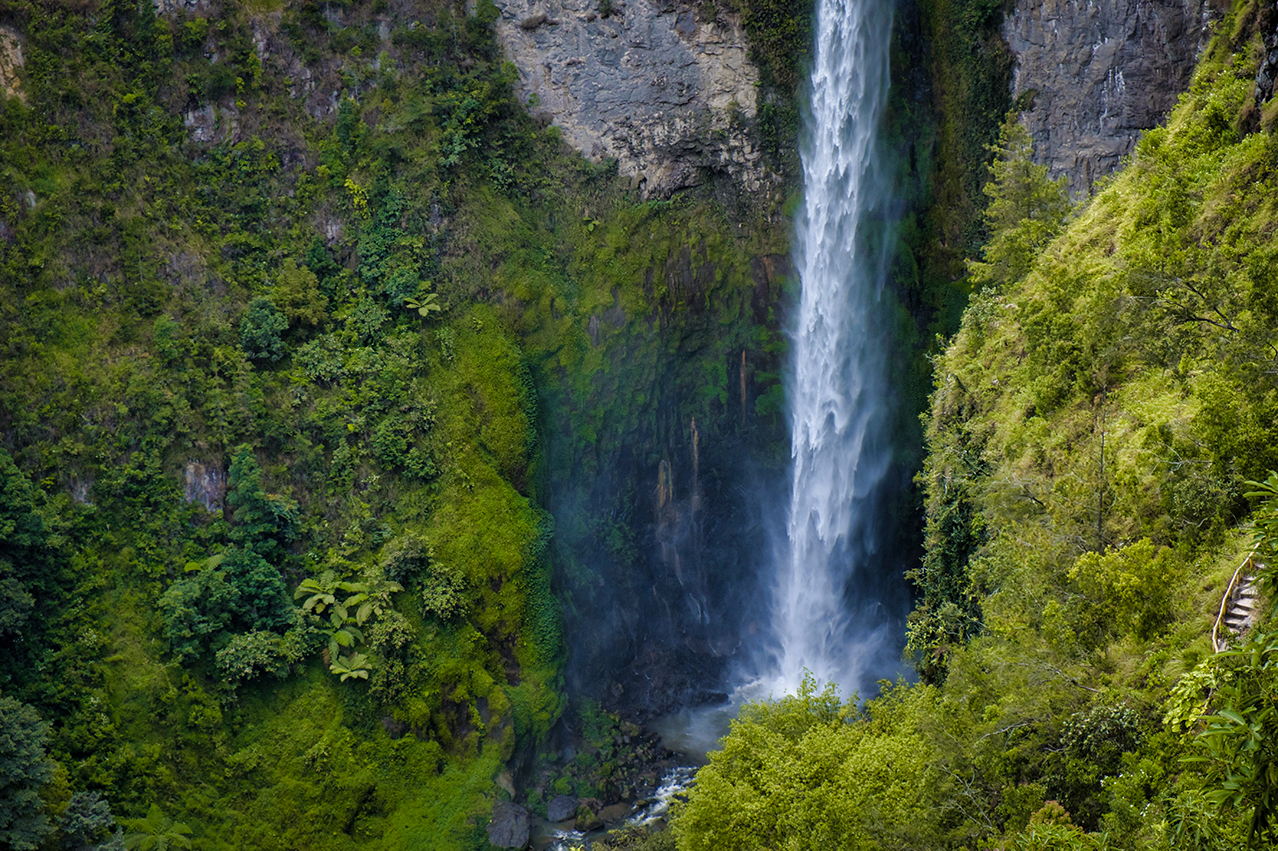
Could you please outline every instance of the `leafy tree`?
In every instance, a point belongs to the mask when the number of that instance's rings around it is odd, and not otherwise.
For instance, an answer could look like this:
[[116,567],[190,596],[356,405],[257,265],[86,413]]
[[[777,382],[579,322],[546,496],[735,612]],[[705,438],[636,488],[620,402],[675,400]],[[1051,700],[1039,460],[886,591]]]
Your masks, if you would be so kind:
[[178,848],[192,848],[192,843],[188,837],[192,832],[190,827],[183,823],[174,821],[165,815],[158,805],[152,803],[146,817],[142,819],[127,820],[125,824],[129,831],[124,837],[124,847],[130,851],[167,851]]
[[1071,208],[1063,176],[1054,181],[1048,177],[1048,168],[1033,161],[1033,142],[1015,113],[1010,113],[1002,127],[998,143],[992,149],[995,158],[989,167],[990,180],[983,189],[991,201],[985,211],[985,222],[990,234],[982,253],[983,261],[969,261],[972,284],[976,290],[986,286],[1001,288],[1026,276],[1039,253],[1062,229]]
[[44,523],[35,510],[31,486],[27,478],[16,466],[7,452],[0,447],[0,639],[21,633],[33,610],[36,594],[45,589],[48,569],[47,540],[48,534]]
[[227,682],[234,684],[252,679],[264,674],[283,676],[288,673],[290,666],[314,651],[320,634],[303,623],[299,623],[282,635],[268,631],[254,631],[232,636],[225,646],[217,651],[215,659],[219,671]]
[[180,663],[194,662],[202,653],[211,637],[229,629],[239,606],[239,594],[227,579],[225,572],[210,566],[199,571],[192,577],[174,582],[160,598],[159,607],[165,619],[165,631],[170,650]]
[[1016,851],[1094,851],[1102,851],[1107,847],[1102,839],[1087,833],[1072,823],[1068,813],[1056,801],[1049,801],[1032,816],[1026,829],[1015,836],[1010,847]]
[[241,322],[241,346],[249,358],[254,360],[277,361],[284,355],[284,344],[280,335],[288,329],[288,320],[278,309],[273,301],[266,297],[257,297],[250,302]]
[[328,299],[320,292],[318,276],[305,266],[298,266],[293,257],[285,260],[274,290],[274,302],[290,322],[295,322],[314,327],[320,325],[327,317]]
[[232,509],[230,540],[234,543],[254,550],[268,560],[281,561],[287,554],[286,548],[296,537],[296,528],[298,523],[297,504],[285,496],[267,493],[262,480],[262,473],[252,447],[245,444],[238,447],[232,456],[229,472],[227,501]]
[[1098,646],[1113,634],[1132,633],[1142,640],[1150,638],[1171,619],[1172,611],[1172,592],[1177,586],[1178,572],[1169,548],[1156,549],[1150,540],[1145,538],[1124,547],[1111,549],[1104,553],[1087,552],[1076,560],[1067,575],[1079,592],[1072,620],[1074,631],[1091,646]]
[[431,561],[428,572],[423,582],[421,596],[423,612],[442,621],[446,621],[465,612],[467,605],[465,594],[467,581],[461,571],[456,568],[437,561]]
[[930,687],[890,687],[860,715],[853,703],[842,704],[833,685],[818,692],[814,678],[806,676],[796,695],[744,707],[722,743],[724,750],[710,754],[710,763],[699,771],[688,802],[673,815],[673,829],[680,848],[689,851],[714,851],[745,848],[803,849],[822,848],[917,847],[935,836],[937,818],[926,796],[936,783],[929,766],[930,749],[917,728],[921,709],[934,699]]
[[291,607],[288,603],[284,581],[278,569],[252,547],[232,547],[227,550],[223,564],[227,581],[237,594],[233,607],[236,626],[252,630],[273,630],[285,627],[291,622]]
[[0,697],[0,846],[18,851],[26,851],[36,848],[53,829],[44,813],[40,789],[52,779],[55,765],[45,754],[48,727],[32,707],[7,697]]

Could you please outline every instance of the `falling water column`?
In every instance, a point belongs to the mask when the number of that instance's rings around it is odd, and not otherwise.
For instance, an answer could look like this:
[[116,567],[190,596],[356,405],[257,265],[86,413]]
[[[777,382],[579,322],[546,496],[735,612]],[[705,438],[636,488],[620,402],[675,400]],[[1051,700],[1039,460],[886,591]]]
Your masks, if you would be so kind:
[[793,364],[789,377],[793,472],[785,551],[778,559],[772,618],[775,690],[793,691],[806,668],[821,680],[839,682],[846,694],[863,686],[862,680],[881,669],[883,655],[900,651],[873,621],[878,601],[857,588],[879,567],[876,561],[879,498],[891,461],[886,369],[889,341],[881,298],[891,246],[890,185],[877,134],[887,99],[892,8],[888,0],[818,0],[815,58],[801,150],[805,203],[796,228],[796,249],[802,292],[793,334]]

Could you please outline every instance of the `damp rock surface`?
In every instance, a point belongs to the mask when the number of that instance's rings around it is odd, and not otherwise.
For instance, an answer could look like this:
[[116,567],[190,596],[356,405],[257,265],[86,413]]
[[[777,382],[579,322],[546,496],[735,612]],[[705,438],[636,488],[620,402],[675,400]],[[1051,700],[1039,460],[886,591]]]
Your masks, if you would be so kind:
[[1066,175],[1072,196],[1085,198],[1096,180],[1115,171],[1130,152],[1143,131],[1159,124],[1188,85],[1199,53],[1205,44],[1215,14],[1206,0],[1018,0],[1003,23],[1003,34],[1015,58],[1013,96],[1031,98],[1033,106],[1023,116],[1036,145],[1036,159],[1049,165],[1053,175]]
[[547,809],[547,819],[552,822],[561,822],[573,817],[576,813],[579,802],[577,798],[565,795],[558,795],[549,802]]

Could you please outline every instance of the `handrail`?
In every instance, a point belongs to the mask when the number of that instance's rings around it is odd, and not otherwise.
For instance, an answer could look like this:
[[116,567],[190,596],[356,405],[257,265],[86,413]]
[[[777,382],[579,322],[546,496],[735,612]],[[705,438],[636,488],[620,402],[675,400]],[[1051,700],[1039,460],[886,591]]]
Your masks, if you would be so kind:
[[1252,552],[1248,555],[1235,571],[1223,596],[1219,613],[1212,630],[1212,641],[1214,653],[1220,653],[1223,649],[1220,645],[1218,639],[1219,627],[1227,611],[1238,579],[1243,569],[1252,563],[1258,548],[1253,548]]

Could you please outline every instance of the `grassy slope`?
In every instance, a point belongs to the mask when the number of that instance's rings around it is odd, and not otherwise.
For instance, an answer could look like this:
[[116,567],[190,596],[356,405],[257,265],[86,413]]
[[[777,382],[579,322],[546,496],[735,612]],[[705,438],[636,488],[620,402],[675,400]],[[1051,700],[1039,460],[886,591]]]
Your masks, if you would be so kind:
[[[1174,684],[1210,652],[1208,637],[1221,591],[1250,548],[1244,480],[1262,478],[1275,464],[1273,362],[1278,325],[1271,303],[1278,141],[1252,101],[1260,38],[1255,8],[1242,5],[1223,22],[1191,85],[1165,126],[1146,134],[1129,165],[1088,205],[1021,283],[973,297],[960,330],[936,364],[936,389],[928,425],[929,457],[922,479],[928,494],[928,555],[918,581],[931,598],[916,616],[915,630],[931,634],[931,652],[921,660],[953,706],[986,707],[944,759],[977,770],[992,826],[1023,827],[1028,804],[1009,805],[1018,789],[1037,785],[1036,800],[1058,798],[1089,830],[1103,826],[1124,844],[1164,842],[1170,800],[1196,783],[1173,759],[1185,742],[1178,728],[1161,729]],[[1143,715],[1135,739],[1110,745],[1129,754],[1120,761],[1071,750],[1070,725],[1095,722],[1096,707],[1124,705]]]

